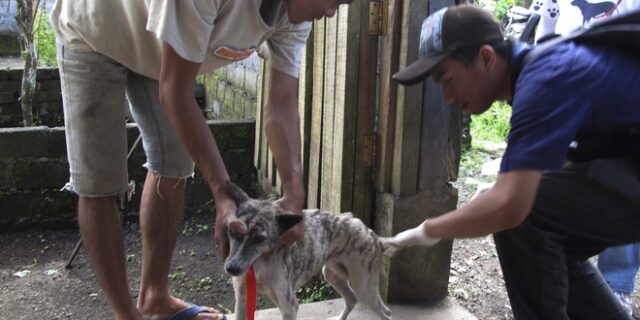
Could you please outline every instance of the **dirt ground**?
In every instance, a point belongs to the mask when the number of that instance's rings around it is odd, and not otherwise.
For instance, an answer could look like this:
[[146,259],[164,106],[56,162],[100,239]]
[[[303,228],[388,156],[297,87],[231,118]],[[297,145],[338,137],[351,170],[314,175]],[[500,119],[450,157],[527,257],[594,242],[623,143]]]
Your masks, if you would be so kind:
[[[65,269],[65,265],[78,239],[78,230],[73,228],[52,230],[41,228],[26,230],[8,230],[0,232],[0,319],[112,319],[111,314],[103,295],[97,285],[91,268],[82,249],[69,269]],[[230,279],[223,271],[221,260],[213,253],[212,216],[189,216],[181,227],[171,272],[172,290],[179,297],[195,303],[221,308],[230,311],[233,307],[233,291]],[[492,237],[454,241],[450,278],[449,295],[478,318],[484,320],[513,319],[503,282]],[[138,225],[131,219],[125,219],[125,237],[126,257],[131,291],[135,297],[138,284],[140,261],[140,242]],[[459,188],[460,204],[465,203],[475,191],[475,185],[469,182],[477,172],[462,173],[460,180],[455,185]],[[637,314],[640,297],[637,289],[634,299]],[[267,305],[262,301],[259,306]]]

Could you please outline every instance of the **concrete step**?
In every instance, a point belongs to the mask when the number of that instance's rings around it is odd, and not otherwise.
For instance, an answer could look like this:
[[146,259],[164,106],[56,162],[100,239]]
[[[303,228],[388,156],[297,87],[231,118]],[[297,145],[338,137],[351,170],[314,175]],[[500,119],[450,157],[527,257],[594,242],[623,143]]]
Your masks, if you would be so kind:
[[[436,303],[428,306],[406,305],[399,305],[393,304],[389,305],[394,320],[478,320],[471,314],[452,300],[453,299],[446,298]],[[339,316],[343,307],[343,303],[342,299],[337,299],[300,305],[297,320],[322,320]],[[348,320],[371,320],[378,319],[378,317],[358,304],[353,312],[349,315]],[[265,309],[256,312],[256,320],[281,320],[282,318],[278,309]],[[234,315],[229,315],[227,319],[235,320]]]

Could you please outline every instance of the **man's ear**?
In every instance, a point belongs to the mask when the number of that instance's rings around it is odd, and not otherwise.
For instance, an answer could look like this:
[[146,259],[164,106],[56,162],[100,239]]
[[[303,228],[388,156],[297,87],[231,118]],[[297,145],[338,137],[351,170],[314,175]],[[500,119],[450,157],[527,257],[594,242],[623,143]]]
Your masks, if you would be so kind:
[[481,65],[481,67],[485,70],[491,70],[495,67],[497,56],[497,54],[493,46],[489,45],[484,45],[480,47],[479,52],[479,57]]
[[237,206],[239,206],[250,199],[248,195],[239,187],[230,181],[227,181],[227,183],[226,187],[227,191],[231,197],[236,203]]
[[281,233],[283,233],[302,221],[303,220],[303,216],[298,214],[280,214],[276,216],[276,220],[278,223],[280,230]]

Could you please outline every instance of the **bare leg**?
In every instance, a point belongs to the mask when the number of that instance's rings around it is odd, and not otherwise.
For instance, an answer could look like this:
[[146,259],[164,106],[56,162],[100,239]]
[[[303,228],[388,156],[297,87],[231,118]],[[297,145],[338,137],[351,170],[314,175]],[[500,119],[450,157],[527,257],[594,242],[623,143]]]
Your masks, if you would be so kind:
[[123,236],[121,222],[119,216],[115,197],[79,197],[79,222],[83,245],[92,264],[97,279],[105,295],[115,314],[115,319],[140,319],[140,315],[133,301],[128,288],[124,255]]
[[[138,301],[138,308],[145,317],[163,315],[170,315],[189,306],[185,302],[171,296],[169,290],[168,277],[179,225],[183,216],[184,195],[186,179],[160,178],[149,172],[147,175],[141,201],[140,216],[140,222],[142,237],[142,267],[140,289]],[[199,314],[195,319],[218,319],[216,314]]]

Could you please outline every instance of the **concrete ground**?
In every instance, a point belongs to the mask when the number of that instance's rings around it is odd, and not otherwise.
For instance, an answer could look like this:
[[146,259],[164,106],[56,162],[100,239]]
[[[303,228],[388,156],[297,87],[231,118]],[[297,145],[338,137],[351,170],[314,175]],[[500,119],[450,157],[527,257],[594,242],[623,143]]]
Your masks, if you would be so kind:
[[[478,320],[474,316],[450,299],[446,298],[441,301],[433,305],[426,306],[404,305],[397,305],[393,304],[389,305],[394,320]],[[343,301],[339,299],[300,305],[297,320],[310,320],[327,319],[339,316],[343,307]],[[367,320],[378,319],[374,314],[359,305],[357,305],[355,310],[349,316],[348,320]],[[278,309],[267,309],[256,312],[256,320],[280,320],[282,318]],[[234,315],[229,315],[228,320],[235,320]]]

